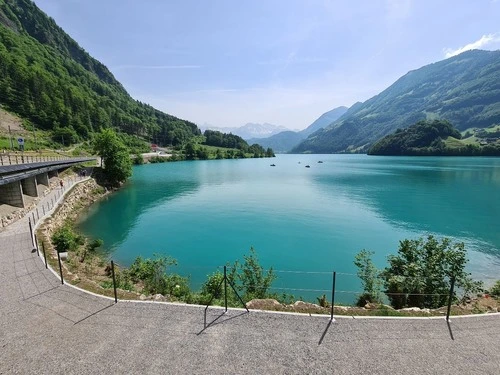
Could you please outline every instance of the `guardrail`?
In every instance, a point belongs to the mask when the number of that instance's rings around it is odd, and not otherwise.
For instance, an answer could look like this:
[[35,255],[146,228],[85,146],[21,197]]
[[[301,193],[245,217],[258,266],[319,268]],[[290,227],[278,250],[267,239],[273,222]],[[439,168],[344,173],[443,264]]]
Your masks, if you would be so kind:
[[19,153],[2,153],[0,156],[0,166],[13,165],[33,163],[39,162],[58,161],[67,160],[72,158],[68,156],[50,156],[38,155]]

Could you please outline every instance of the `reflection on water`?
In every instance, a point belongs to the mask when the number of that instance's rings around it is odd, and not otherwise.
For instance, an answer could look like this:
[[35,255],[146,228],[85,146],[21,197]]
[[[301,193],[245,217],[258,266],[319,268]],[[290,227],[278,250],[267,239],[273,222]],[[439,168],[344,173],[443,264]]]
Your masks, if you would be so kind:
[[371,208],[382,220],[387,220],[393,225],[416,232],[431,232],[454,237],[472,238],[480,242],[484,252],[488,252],[498,255],[497,249],[500,248],[500,233],[497,229],[497,219],[500,215],[500,165],[495,158],[478,165],[475,160],[447,159],[442,160],[431,158],[421,161],[417,158],[399,158],[395,160],[384,158],[378,158],[367,166],[367,173],[350,173],[345,170],[340,174],[321,174],[314,177],[319,182],[324,193],[341,193],[348,199],[352,199]]

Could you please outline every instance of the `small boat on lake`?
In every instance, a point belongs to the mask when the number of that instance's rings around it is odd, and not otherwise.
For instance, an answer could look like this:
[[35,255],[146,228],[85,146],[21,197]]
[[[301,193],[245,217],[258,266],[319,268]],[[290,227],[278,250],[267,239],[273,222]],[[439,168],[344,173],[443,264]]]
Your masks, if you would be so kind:
[[305,166],[306,168],[310,168],[310,166],[308,165]]
[[324,162],[320,160],[319,162],[318,160],[318,163],[322,163]]
[[272,167],[273,167],[277,166],[274,164],[269,165]]

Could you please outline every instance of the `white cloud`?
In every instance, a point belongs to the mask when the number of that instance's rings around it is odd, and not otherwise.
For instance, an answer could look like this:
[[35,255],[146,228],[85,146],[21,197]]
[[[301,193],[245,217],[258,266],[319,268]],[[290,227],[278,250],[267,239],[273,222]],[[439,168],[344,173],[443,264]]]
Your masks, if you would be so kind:
[[485,47],[494,43],[500,42],[500,33],[484,35],[478,40],[474,42],[468,44],[455,50],[448,48],[444,49],[445,54],[446,58],[452,57],[469,50],[485,48]]

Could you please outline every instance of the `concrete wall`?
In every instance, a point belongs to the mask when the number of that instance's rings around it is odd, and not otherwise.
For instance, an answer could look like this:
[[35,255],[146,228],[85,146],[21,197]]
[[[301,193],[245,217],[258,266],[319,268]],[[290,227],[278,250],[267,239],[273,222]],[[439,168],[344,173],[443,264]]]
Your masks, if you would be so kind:
[[23,193],[20,181],[16,181],[5,185],[0,185],[0,203],[22,208],[24,208],[24,202]]
[[34,197],[38,197],[37,183],[36,178],[34,175],[33,177],[29,177],[22,180],[21,179],[22,190],[23,194]]
[[48,177],[49,179],[53,177],[58,177],[58,170],[54,170],[49,172],[48,173]]
[[37,182],[39,184],[46,185],[44,186],[49,186],[49,178],[48,173],[43,173],[36,176]]

